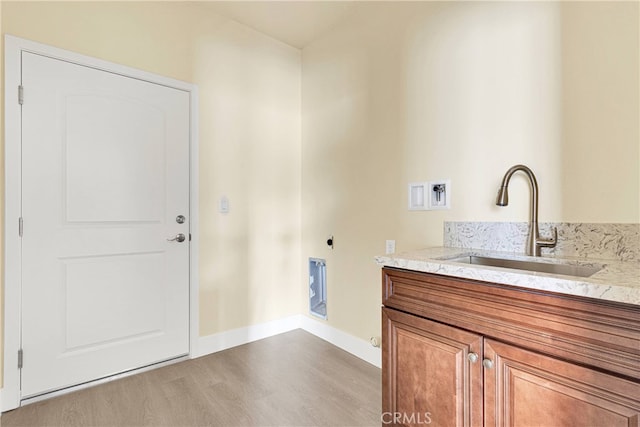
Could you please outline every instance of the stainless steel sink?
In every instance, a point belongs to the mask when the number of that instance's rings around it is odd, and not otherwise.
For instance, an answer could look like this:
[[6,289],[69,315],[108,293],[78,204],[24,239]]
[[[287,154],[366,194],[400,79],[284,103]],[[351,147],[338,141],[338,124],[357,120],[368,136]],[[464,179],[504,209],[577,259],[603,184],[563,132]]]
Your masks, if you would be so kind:
[[580,265],[556,264],[532,261],[527,261],[497,258],[490,257],[476,256],[470,255],[461,257],[446,259],[447,261],[478,265],[497,267],[510,269],[531,271],[538,272],[571,276],[584,277],[589,277],[601,270],[604,266],[590,266]]

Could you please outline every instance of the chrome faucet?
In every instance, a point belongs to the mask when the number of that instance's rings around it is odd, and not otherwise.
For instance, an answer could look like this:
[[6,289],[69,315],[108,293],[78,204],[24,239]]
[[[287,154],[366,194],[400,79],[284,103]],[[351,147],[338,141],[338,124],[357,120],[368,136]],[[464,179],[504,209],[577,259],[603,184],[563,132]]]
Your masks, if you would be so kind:
[[531,185],[531,198],[530,205],[531,209],[530,216],[529,232],[527,240],[526,254],[532,256],[541,256],[541,247],[555,247],[557,242],[557,228],[553,227],[553,237],[550,239],[544,239],[540,237],[538,223],[538,185],[534,173],[527,166],[521,165],[515,165],[508,170],[504,176],[500,187],[497,194],[496,205],[501,206],[508,206],[508,187],[511,177],[515,172],[520,171],[524,172],[527,176]]

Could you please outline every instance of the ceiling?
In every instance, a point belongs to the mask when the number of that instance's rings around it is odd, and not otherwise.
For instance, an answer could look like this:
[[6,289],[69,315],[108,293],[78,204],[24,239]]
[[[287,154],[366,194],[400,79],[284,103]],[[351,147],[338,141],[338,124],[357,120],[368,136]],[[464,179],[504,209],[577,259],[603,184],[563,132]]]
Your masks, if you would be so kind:
[[317,38],[354,12],[356,1],[210,1],[203,4],[214,12],[227,17],[290,45],[301,49]]

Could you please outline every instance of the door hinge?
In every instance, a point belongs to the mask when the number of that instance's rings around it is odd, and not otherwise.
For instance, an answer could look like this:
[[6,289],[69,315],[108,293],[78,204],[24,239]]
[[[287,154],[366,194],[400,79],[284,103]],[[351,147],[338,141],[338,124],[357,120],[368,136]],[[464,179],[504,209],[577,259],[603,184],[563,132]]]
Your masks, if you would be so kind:
[[23,219],[21,216],[19,219],[19,237],[22,237],[23,235]]
[[191,241],[192,237],[191,238],[191,233],[189,233],[189,241]]
[[23,365],[23,351],[24,350],[20,349],[18,351],[18,369],[22,369]]
[[22,85],[19,85],[18,90],[18,101],[20,105],[23,105],[24,101],[24,89]]

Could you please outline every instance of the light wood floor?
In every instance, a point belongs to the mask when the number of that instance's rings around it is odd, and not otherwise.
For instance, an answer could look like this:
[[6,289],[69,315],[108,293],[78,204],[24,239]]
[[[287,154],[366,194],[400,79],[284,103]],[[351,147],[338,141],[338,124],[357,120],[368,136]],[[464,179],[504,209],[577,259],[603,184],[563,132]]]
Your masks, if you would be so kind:
[[31,404],[3,414],[0,419],[2,427],[23,426],[288,426],[379,426],[381,409],[381,375],[379,369],[302,330],[290,332],[196,359],[175,364],[55,398]]

